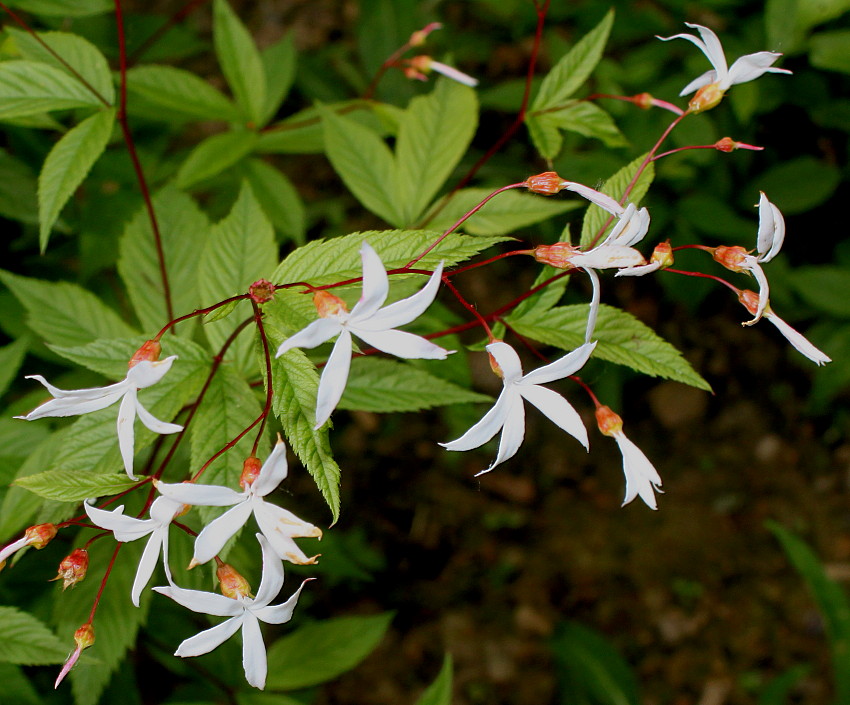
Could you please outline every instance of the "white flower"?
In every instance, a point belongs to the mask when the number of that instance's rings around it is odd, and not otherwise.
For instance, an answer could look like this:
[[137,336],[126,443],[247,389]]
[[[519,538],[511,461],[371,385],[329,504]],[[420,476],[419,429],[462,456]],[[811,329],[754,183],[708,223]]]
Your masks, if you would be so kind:
[[596,346],[595,342],[585,344],[558,360],[523,376],[519,357],[511,346],[498,340],[486,346],[495,369],[502,375],[504,387],[494,406],[482,419],[457,440],[442,444],[449,451],[465,451],[481,446],[501,430],[502,434],[497,457],[489,467],[477,474],[486,473],[515,454],[523,441],[525,432],[525,420],[524,399],[535,406],[555,424],[578,440],[587,450],[589,446],[586,430],[577,412],[561,395],[540,385],[573,375],[585,364]]
[[751,81],[767,72],[791,74],[789,70],[772,67],[773,63],[780,57],[780,53],[764,51],[740,57],[728,68],[724,52],[718,37],[711,29],[698,24],[684,23],[689,27],[697,29],[701,38],[685,33],[678,34],[668,37],[657,37],[664,41],[680,38],[690,41],[704,53],[714,68],[706,72],[691,82],[680,93],[681,97],[706,86],[714,84],[722,97],[722,93],[733,85]]
[[655,468],[642,451],[631,441],[626,437],[622,430],[622,419],[607,406],[599,406],[596,411],[596,416],[599,429],[603,434],[614,438],[619,448],[623,458],[623,467],[626,483],[626,488],[623,506],[629,503],[638,496],[653,510],[657,509],[655,491],[660,492],[662,481]]
[[263,569],[260,585],[255,597],[251,599],[246,583],[245,588],[233,591],[233,597],[171,586],[152,588],[181,605],[199,613],[231,618],[186,640],[179,645],[175,655],[182,657],[198,656],[209,652],[216,648],[241,628],[243,645],[243,668],[249,684],[260,689],[264,689],[267,673],[266,651],[259,623],[282,624],[290,620],[306,580],[287,601],[279,605],[269,606],[282,587],[284,580],[284,573],[282,564],[264,537],[257,534],[263,553]]
[[261,531],[268,540],[280,559],[299,564],[315,564],[315,557],[309,559],[294,542],[292,538],[309,537],[321,537],[322,533],[318,527],[303,521],[290,512],[265,501],[265,496],[275,489],[286,476],[288,471],[285,445],[279,438],[276,446],[255,477],[249,477],[243,472],[243,493],[226,487],[186,483],[174,484],[156,483],[157,489],[166,497],[180,503],[195,506],[234,506],[205,527],[196,539],[193,560],[189,567],[209,561],[220,552],[224,545],[245,523],[252,512]]
[[34,379],[43,384],[54,398],[38,407],[27,415],[15,418],[31,420],[47,417],[65,417],[94,412],[110,406],[121,399],[117,420],[119,447],[126,473],[130,479],[136,480],[133,471],[134,437],[134,422],[137,414],[144,425],[153,432],[161,434],[172,434],[182,430],[183,426],[158,420],[142,406],[137,397],[138,390],[149,387],[160,381],[170,368],[177,356],[172,356],[160,361],[140,361],[130,368],[124,380],[105,387],[66,391],[53,386],[40,375],[29,375],[26,379]]
[[184,505],[164,497],[159,497],[152,504],[149,511],[150,518],[145,520],[123,515],[124,505],[112,511],[107,511],[94,507],[85,501],[84,506],[85,512],[96,526],[113,532],[115,539],[120,542],[131,542],[149,535],[150,537],[143,552],[131,591],[131,599],[133,604],[138,607],[141,593],[149,581],[154,571],[161,551],[166,574],[170,583],[171,577],[168,560],[168,532],[171,521],[183,510]]
[[408,66],[405,72],[409,78],[421,80],[427,80],[427,74],[433,71],[443,75],[450,79],[467,86],[474,87],[478,85],[477,79],[449,65],[433,60],[429,55],[419,55],[407,61]]
[[57,530],[54,524],[50,523],[46,523],[29,527],[25,532],[23,537],[5,546],[0,552],[0,571],[4,568],[7,559],[12,555],[23,548],[28,546],[32,546],[38,550],[43,548],[55,537]]
[[378,255],[365,240],[360,250],[363,270],[361,298],[349,313],[342,299],[323,291],[317,291],[314,299],[320,318],[286,340],[277,350],[277,358],[293,348],[313,348],[339,335],[321,375],[317,396],[315,429],[320,428],[329,418],[342,396],[348,377],[352,354],[352,334],[378,350],[406,359],[445,359],[450,352],[421,337],[395,328],[409,323],[422,314],[434,300],[441,280],[442,262],[436,269],[425,286],[415,294],[381,309],[389,293],[389,284],[386,271]]

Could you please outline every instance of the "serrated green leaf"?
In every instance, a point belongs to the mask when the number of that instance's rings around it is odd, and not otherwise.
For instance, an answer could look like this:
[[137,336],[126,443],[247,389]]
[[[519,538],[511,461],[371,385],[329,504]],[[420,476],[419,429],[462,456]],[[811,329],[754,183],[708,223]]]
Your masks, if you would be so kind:
[[475,90],[444,78],[438,81],[430,94],[414,98],[410,103],[401,121],[395,152],[396,211],[402,220],[395,225],[413,224],[432,200],[467,150],[478,125],[478,105]]
[[191,72],[174,67],[150,65],[131,68],[127,73],[127,87],[131,114],[140,114],[150,118],[164,120],[218,120],[230,122],[238,121],[240,117],[239,111],[233,103],[219,91],[208,83]]
[[257,126],[261,125],[266,109],[266,89],[267,81],[262,60],[250,34],[229,5],[225,0],[215,0],[213,7],[213,36],[216,55],[228,84],[232,91],[238,105],[242,108],[247,118]]
[[562,129],[580,134],[586,137],[599,139],[609,147],[617,147],[626,145],[627,141],[618,128],[611,117],[605,110],[590,102],[580,102],[561,110],[546,115],[551,115],[557,127]]
[[541,113],[543,114],[527,115],[525,119],[525,123],[535,148],[544,159],[551,160],[558,156],[563,146],[563,139],[555,117],[550,113]]
[[239,302],[240,301],[232,301],[217,308],[203,317],[203,324],[210,323],[227,318],[235,309]]
[[[595,239],[597,243],[602,241],[613,226],[613,222],[609,224],[604,233],[597,237],[604,225],[611,217],[609,213],[595,204],[591,204],[588,209],[583,222],[580,244],[581,248],[588,248]],[[640,156],[614,174],[598,190],[619,201],[622,197],[628,185],[641,167],[646,157],[646,154]],[[654,164],[650,161],[644,169],[629,194],[628,201],[639,205],[649,188],[654,178]]]
[[16,7],[33,14],[54,17],[85,17],[114,11],[114,0],[10,0],[7,4],[12,7]]
[[288,34],[280,40],[262,51],[261,58],[264,67],[266,80],[266,104],[262,116],[260,126],[264,126],[272,119],[290,90],[295,76],[297,54],[292,34]]
[[[103,100],[103,105],[113,105],[115,97],[114,84],[107,60],[97,47],[81,36],[64,32],[54,31],[37,33],[37,38],[25,31],[11,27],[5,29],[13,38],[24,59],[44,63],[64,72],[78,82],[81,76]],[[56,58],[57,54],[62,60]]]
[[245,175],[256,197],[266,214],[273,224],[283,235],[299,244],[306,243],[306,214],[304,205],[298,192],[286,176],[270,164],[260,159],[248,159],[243,166]]
[[[601,305],[594,336],[599,341],[593,357],[623,365],[650,376],[659,376],[710,391],[710,386],[691,366],[678,350],[629,313],[613,307]],[[508,317],[509,325],[520,334],[541,342],[567,350],[574,349],[583,343],[588,312],[588,305],[579,304],[554,308],[544,312],[534,311],[521,318]]]
[[0,62],[0,119],[5,119],[32,116],[51,111],[78,108],[99,108],[103,105],[84,85],[64,72],[51,66],[38,62],[20,60]]
[[31,475],[16,480],[15,484],[46,499],[69,502],[79,502],[87,498],[115,495],[133,487],[138,483],[129,479],[126,475],[108,474],[82,470],[65,470],[59,469]]
[[176,185],[183,189],[187,189],[205,180],[216,176],[237,163],[252,151],[257,141],[257,133],[249,131],[237,130],[215,135],[204,140],[193,149],[181,166],[176,176]]
[[530,113],[556,107],[571,97],[576,90],[584,83],[591,74],[601,58],[613,23],[614,14],[613,9],[608,11],[600,23],[576,44],[566,55],[561,58],[544,79],[532,104]]
[[[273,360],[273,385],[274,393],[273,410],[281,422],[289,445],[310,473],[330,508],[335,523],[338,519],[340,510],[339,484],[340,480],[340,470],[332,455],[328,437],[328,425],[314,431],[316,399],[319,377],[315,367],[300,350],[294,349]],[[272,350],[283,341],[278,335],[272,342]],[[271,334],[273,330],[267,326],[267,332]]]
[[87,175],[93,165],[104,151],[112,133],[115,117],[115,109],[107,109],[93,114],[67,132],[53,147],[46,158],[39,176],[38,194],[39,202],[39,241],[41,252],[45,251],[52,228],[65,204]]
[[334,618],[304,626],[292,633],[277,640],[268,650],[269,673],[266,688],[270,690],[295,690],[326,682],[355,667],[381,642],[394,613],[384,613],[377,615]]
[[362,205],[392,225],[400,226],[407,224],[396,203],[395,162],[392,152],[377,133],[347,117],[338,115],[330,110],[323,110],[324,142],[328,158],[337,173],[342,179],[346,186]]
[[[582,206],[581,202],[557,198],[551,198],[515,191],[505,191],[487,202],[483,207],[460,226],[459,230],[472,235],[503,235],[576,209]],[[429,227],[436,230],[447,228],[481,202],[493,190],[480,188],[466,188],[455,193],[436,217],[429,222]]]
[[[206,216],[189,196],[171,187],[167,187],[154,196],[153,202],[158,221],[165,258],[166,271],[170,282],[174,315],[189,313],[202,305],[197,284],[198,256],[206,242],[209,226]],[[118,269],[143,328],[150,331],[157,331],[170,320],[166,307],[160,268],[153,233],[147,212],[143,207],[127,226],[120,241]],[[178,334],[191,331],[192,325],[181,324],[176,327]]]
[[24,665],[43,665],[63,663],[69,650],[43,623],[31,614],[10,607],[0,606],[0,622],[3,626],[3,639],[0,639],[0,661]]
[[9,344],[0,348],[0,397],[7,391],[12,381],[17,375],[26,353],[30,342],[29,336],[25,336]]
[[446,654],[440,671],[437,677],[431,685],[427,688],[416,702],[416,705],[451,705],[452,701],[453,666],[451,654]]
[[92,293],[74,284],[67,282],[49,282],[25,277],[0,270],[0,280],[15,296],[27,311],[27,325],[46,342],[52,344],[70,346],[84,344],[99,338],[111,338],[137,335],[136,331],[124,322],[120,316],[104,304]]
[[379,413],[414,411],[445,405],[493,401],[490,397],[473,392],[407,364],[395,361],[370,357],[360,357],[353,360],[345,391],[337,408],[368,411]]

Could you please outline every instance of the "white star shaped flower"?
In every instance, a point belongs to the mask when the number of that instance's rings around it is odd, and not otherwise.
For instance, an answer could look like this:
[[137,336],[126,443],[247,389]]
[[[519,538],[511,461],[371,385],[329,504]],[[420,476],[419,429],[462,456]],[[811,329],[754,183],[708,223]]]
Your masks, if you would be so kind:
[[733,85],[751,81],[767,72],[791,74],[789,70],[771,66],[783,54],[774,52],[763,51],[740,57],[728,68],[723,48],[716,34],[710,29],[699,24],[685,23],[689,27],[696,29],[700,33],[700,38],[690,34],[682,33],[667,37],[657,37],[663,41],[681,38],[690,41],[701,50],[712,64],[713,68],[692,81],[680,92],[680,96],[687,95],[701,88],[701,92],[691,101],[691,112],[699,112],[715,106],[722,98],[725,91]]
[[172,356],[160,361],[143,360],[135,363],[129,370],[124,380],[105,387],[65,391],[52,385],[41,375],[29,375],[26,379],[35,379],[45,386],[54,399],[46,402],[25,416],[15,417],[27,420],[33,420],[45,417],[63,417],[79,415],[104,409],[121,399],[117,420],[119,447],[126,473],[130,479],[137,480],[133,472],[134,438],[134,424],[136,415],[149,430],[161,434],[171,434],[181,431],[183,427],[176,424],[163,422],[156,418],[142,406],[137,395],[138,390],[149,387],[159,382],[168,371],[177,356]]
[[352,355],[352,334],[369,345],[383,352],[407,359],[445,359],[450,352],[420,336],[394,329],[411,322],[422,314],[433,302],[441,280],[442,262],[436,269],[425,286],[415,294],[381,309],[389,293],[388,276],[379,256],[365,240],[360,250],[363,272],[361,298],[349,313],[343,300],[325,291],[315,292],[314,301],[320,318],[286,340],[277,350],[276,358],[293,348],[313,348],[339,335],[322,373],[317,394],[316,421],[314,428],[318,429],[327,421],[341,398],[347,381]]
[[85,501],[84,506],[85,512],[96,526],[113,532],[115,539],[120,542],[131,542],[146,536],[150,536],[142,555],[131,591],[131,599],[133,604],[139,608],[141,592],[149,582],[161,553],[166,574],[170,582],[171,577],[168,560],[168,532],[171,522],[186,507],[182,504],[165,497],[159,497],[152,504],[149,511],[150,519],[140,519],[124,515],[124,505],[120,506],[111,512],[94,507]]
[[519,357],[513,348],[501,340],[486,345],[494,369],[502,378],[504,387],[495,404],[485,416],[457,440],[440,445],[451,451],[464,451],[479,447],[487,442],[501,430],[501,438],[497,456],[493,463],[477,475],[488,472],[501,463],[515,455],[524,439],[525,431],[525,419],[524,400],[535,406],[555,424],[578,440],[587,449],[589,445],[586,429],[575,409],[559,394],[540,385],[573,375],[584,366],[596,346],[596,342],[585,344],[560,359],[523,376]]
[[250,588],[241,576],[236,575],[238,585],[226,585],[222,579],[222,589],[227,595],[180,588],[174,585],[152,588],[194,612],[230,618],[225,621],[183,641],[175,652],[175,656],[186,657],[199,656],[213,650],[241,629],[243,645],[243,667],[248,684],[260,689],[264,688],[267,675],[267,662],[266,651],[259,623],[282,624],[290,620],[306,580],[286,602],[273,606],[269,605],[280,591],[284,581],[283,565],[263,535],[257,534],[263,553],[263,567],[260,585],[255,597],[250,597]]
[[193,558],[190,567],[207,562],[219,553],[229,538],[239,530],[253,513],[259,527],[277,554],[278,558],[298,564],[314,564],[316,557],[308,558],[294,542],[292,538],[321,537],[321,529],[298,518],[293,513],[265,501],[265,497],[276,488],[287,475],[288,470],[285,445],[279,438],[276,446],[257,473],[256,467],[259,463],[256,458],[249,458],[245,465],[240,483],[243,487],[243,493],[227,487],[189,483],[171,484],[157,482],[156,486],[162,495],[182,504],[197,506],[232,506],[232,508],[206,526],[196,538]]

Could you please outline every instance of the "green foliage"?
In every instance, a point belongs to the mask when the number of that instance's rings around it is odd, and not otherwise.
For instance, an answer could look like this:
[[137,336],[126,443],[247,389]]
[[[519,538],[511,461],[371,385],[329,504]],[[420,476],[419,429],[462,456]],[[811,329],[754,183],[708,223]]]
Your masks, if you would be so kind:
[[453,663],[450,655],[446,653],[440,672],[434,682],[424,691],[422,695],[417,701],[416,705],[451,705],[452,699]]
[[180,167],[176,177],[176,185],[184,190],[196,185],[200,182],[218,175],[238,162],[253,151],[258,138],[256,133],[248,131],[241,130],[223,133],[213,136],[200,143],[190,154]]
[[39,62],[20,60],[0,63],[0,120],[40,115],[45,112],[78,108],[90,108],[101,107],[99,100],[83,85],[60,69]]
[[87,498],[115,495],[137,485],[125,475],[106,475],[97,471],[77,470],[65,470],[61,469],[44,472],[18,479],[15,484],[47,499],[68,502],[80,502]]
[[32,615],[10,607],[0,607],[0,619],[3,625],[3,638],[0,642],[0,661],[9,663],[27,665],[37,665],[61,663],[65,660],[67,650],[63,644],[42,622]]

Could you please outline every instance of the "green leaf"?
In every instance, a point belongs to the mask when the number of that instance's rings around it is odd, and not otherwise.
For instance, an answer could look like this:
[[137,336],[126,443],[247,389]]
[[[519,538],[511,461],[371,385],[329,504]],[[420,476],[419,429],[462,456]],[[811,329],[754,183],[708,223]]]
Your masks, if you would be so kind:
[[[614,225],[613,221],[598,239],[596,237],[611,216],[608,212],[595,204],[591,204],[588,209],[583,222],[580,246],[587,249],[593,241],[602,242],[607,234]],[[644,162],[646,155],[642,155],[618,171],[603,184],[598,190],[619,201],[622,197],[627,187]],[[628,202],[639,205],[649,188],[654,178],[654,164],[650,161],[637,180],[628,197]]]
[[0,397],[8,390],[11,383],[17,375],[31,341],[27,335],[7,345],[0,348]]
[[213,32],[215,51],[224,74],[238,105],[242,108],[247,118],[257,126],[261,126],[266,109],[266,89],[267,81],[261,57],[248,31],[225,0],[215,0],[213,8],[214,23]]
[[563,139],[554,113],[543,113],[539,114],[528,114],[524,120],[535,148],[544,159],[551,160],[558,156],[563,146]]
[[127,87],[129,98],[129,108],[132,114],[140,114],[150,118],[165,120],[181,119],[186,120],[216,120],[234,122],[240,119],[239,111],[233,103],[214,87],[191,72],[171,66],[151,66],[132,67],[127,73]]
[[63,71],[42,63],[22,60],[0,62],[0,119],[16,118],[35,115],[54,110],[65,110],[75,108],[90,108],[103,107],[99,100],[80,82]]
[[[37,38],[26,32],[13,27],[6,27],[6,31],[12,36],[24,59],[45,63],[66,73],[77,81],[82,77],[103,99],[104,105],[113,105],[115,97],[114,84],[107,60],[97,47],[83,37],[70,33],[54,31],[37,33]],[[56,58],[57,54],[62,60]]]
[[12,7],[16,7],[33,14],[51,17],[85,17],[114,11],[114,0],[10,0],[7,4]]
[[589,77],[600,60],[613,23],[614,14],[613,9],[608,11],[600,23],[584,37],[564,56],[557,63],[544,79],[531,107],[531,113],[558,106],[570,97]]
[[58,469],[21,478],[14,483],[46,499],[70,502],[78,502],[91,497],[111,496],[130,489],[138,483],[129,479],[125,474],[117,475],[88,471]]
[[257,141],[257,133],[249,131],[237,130],[215,135],[206,139],[196,146],[183,163],[178,171],[176,178],[176,185],[183,189],[187,189],[206,179],[216,176],[241,160],[252,151]]
[[452,699],[453,665],[451,655],[446,654],[440,672],[434,682],[427,688],[416,702],[416,705],[451,705]]
[[30,224],[38,224],[37,183],[35,174],[27,164],[0,149],[0,214],[4,217]]
[[[554,197],[548,197],[511,190],[501,193],[490,200],[477,212],[461,225],[459,229],[472,235],[503,235],[576,209],[584,205],[577,201]],[[446,229],[477,205],[487,196],[492,193],[492,189],[476,188],[469,188],[458,191],[429,223],[429,227],[435,230]]]
[[[309,471],[331,510],[334,522],[338,520],[340,507],[339,484],[341,471],[333,458],[328,437],[328,423],[321,429],[314,431],[316,399],[319,377],[315,367],[300,350],[294,349],[273,360],[273,384],[274,394],[273,411],[280,420],[290,446]],[[278,335],[272,341],[272,351],[279,345],[283,338]],[[267,325],[267,333],[273,333],[273,329]]]
[[[663,377],[709,391],[710,386],[691,366],[678,350],[629,313],[613,307],[601,305],[594,336],[599,342],[594,353],[594,357],[626,366],[646,375]],[[534,311],[521,318],[508,317],[509,324],[520,334],[541,342],[567,350],[574,349],[583,343],[588,312],[588,305],[579,304],[554,308],[547,311]]]
[[52,228],[65,204],[87,175],[89,171],[105,149],[113,130],[115,115],[115,109],[109,109],[96,112],[67,132],[52,148],[45,161],[39,176],[39,185],[38,189],[40,230],[39,239],[41,252],[45,251]]
[[609,147],[618,147],[626,145],[627,141],[618,128],[609,114],[601,108],[591,102],[581,102],[553,113],[548,113],[559,128],[580,134],[586,137],[595,138],[600,140]]
[[818,68],[850,73],[850,30],[839,30],[820,33],[811,38],[809,57],[811,64]]
[[298,192],[286,176],[264,160],[253,158],[243,163],[244,173],[256,197],[266,214],[273,224],[283,235],[299,244],[304,244],[306,240],[306,214],[304,205]]
[[6,663],[0,663],[0,680],[3,684],[4,696],[17,705],[43,705],[43,700],[21,668],[15,665]]
[[829,640],[833,664],[833,673],[835,681],[835,703],[850,702],[850,603],[840,584],[828,577],[818,557],[805,542],[786,528],[774,521],[767,521],[766,526],[777,538],[791,563],[804,580],[814,599],[823,620]]
[[348,382],[338,408],[344,409],[369,411],[379,413],[413,411],[445,405],[493,401],[490,397],[473,392],[407,364],[395,361],[370,357],[361,357],[353,360]]
[[308,687],[331,680],[355,667],[380,644],[393,616],[392,612],[377,615],[333,618],[305,626],[276,641],[268,650],[269,673],[266,687],[270,690],[293,690]]
[[0,270],[0,280],[15,296],[27,311],[27,325],[46,342],[51,344],[70,346],[85,344],[99,338],[129,337],[138,334],[119,315],[105,305],[92,293],[74,284],[67,282],[49,282],[25,277]]
[[836,296],[836,292],[850,291],[850,270],[838,266],[824,265],[817,266],[811,265],[793,269],[790,274],[790,284],[805,302],[820,312],[840,318],[850,318],[850,301],[842,296]]
[[771,201],[776,204],[785,215],[803,213],[829,200],[841,181],[841,172],[833,165],[809,156],[805,156],[780,163],[764,172],[752,182],[751,186],[744,191],[748,194],[755,194],[760,190],[767,194]]
[[32,615],[10,607],[0,606],[0,622],[3,626],[3,639],[0,639],[0,661],[24,665],[43,665],[63,663],[68,653],[68,648],[42,622]]
[[478,105],[475,90],[444,78],[438,80],[431,94],[414,98],[405,112],[400,125],[395,154],[396,209],[402,221],[396,225],[413,224],[432,200],[467,150],[478,124]]
[[263,126],[272,119],[290,90],[295,77],[297,54],[292,34],[288,34],[279,41],[263,50],[261,56],[266,79],[266,103],[259,126]]
[[323,110],[324,140],[328,158],[337,173],[342,179],[346,186],[362,205],[392,225],[401,226],[407,223],[396,202],[395,162],[392,152],[377,133],[347,117],[340,116],[329,110]]
[[[199,255],[205,244],[209,227],[208,219],[189,196],[171,187],[167,187],[154,196],[153,203],[159,225],[167,274],[170,282],[174,316],[189,313],[200,306],[197,278]],[[143,328],[152,331],[157,331],[171,319],[167,313],[159,260],[147,211],[143,207],[126,227],[119,245],[118,269]],[[175,328],[180,333],[191,330],[191,325],[181,324]]]

